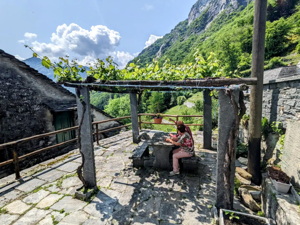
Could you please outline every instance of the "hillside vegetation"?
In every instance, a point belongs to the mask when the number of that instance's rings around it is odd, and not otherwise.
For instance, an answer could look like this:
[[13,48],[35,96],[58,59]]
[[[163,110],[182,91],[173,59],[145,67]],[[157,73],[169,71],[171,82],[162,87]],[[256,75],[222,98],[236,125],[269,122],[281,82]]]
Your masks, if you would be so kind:
[[[161,64],[167,59],[170,59],[171,63],[176,65],[194,61],[194,52],[199,51],[204,57],[208,57],[210,52],[214,52],[224,70],[224,76],[230,76],[233,72],[243,76],[248,76],[250,73],[252,45],[254,10],[254,2],[250,2],[244,9],[242,5],[239,9],[230,12],[224,11],[211,23],[207,29],[203,30],[207,25],[206,10],[194,21],[189,26],[187,20],[180,23],[176,26],[172,32],[164,36],[164,38],[158,40],[151,46],[146,49],[137,57],[132,61],[142,66],[151,63],[153,59],[157,59]],[[279,66],[297,63],[300,59],[300,6],[297,6],[300,0],[269,0],[268,4],[266,36],[266,44],[265,69],[275,68]],[[173,36],[177,36],[175,42]],[[202,32],[198,33],[197,30]],[[164,49],[164,51],[159,50]]]

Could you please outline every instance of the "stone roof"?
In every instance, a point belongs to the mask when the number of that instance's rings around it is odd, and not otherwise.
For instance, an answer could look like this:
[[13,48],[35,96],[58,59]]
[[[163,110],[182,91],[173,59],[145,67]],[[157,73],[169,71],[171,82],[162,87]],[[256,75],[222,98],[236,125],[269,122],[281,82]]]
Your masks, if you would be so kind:
[[300,62],[297,66],[282,67],[270,70],[265,71],[264,74],[264,84],[271,83],[281,82],[293,80],[299,80],[300,78]]
[[[49,84],[67,95],[74,97],[74,103],[73,101],[65,102],[60,104],[48,102],[43,103],[47,106],[47,107],[56,112],[63,111],[77,110],[76,109],[77,105],[76,104],[76,96],[61,85],[56,83],[52,80],[43,74],[39,73],[38,71],[31,67],[26,64],[26,63],[19,60],[14,57],[14,56],[7,53],[1,49],[0,50],[0,57],[7,58],[15,65],[20,69],[30,74],[31,75],[36,77]],[[91,107],[95,109],[95,110],[106,116],[110,118],[115,118],[98,108],[94,106]]]

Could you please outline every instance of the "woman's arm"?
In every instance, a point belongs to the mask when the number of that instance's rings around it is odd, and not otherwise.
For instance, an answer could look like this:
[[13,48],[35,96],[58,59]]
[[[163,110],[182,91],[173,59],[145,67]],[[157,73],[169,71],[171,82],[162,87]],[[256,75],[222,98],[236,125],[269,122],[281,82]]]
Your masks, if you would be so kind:
[[172,139],[168,138],[166,138],[166,141],[169,142],[174,145],[179,146],[181,145],[181,143],[173,141]]

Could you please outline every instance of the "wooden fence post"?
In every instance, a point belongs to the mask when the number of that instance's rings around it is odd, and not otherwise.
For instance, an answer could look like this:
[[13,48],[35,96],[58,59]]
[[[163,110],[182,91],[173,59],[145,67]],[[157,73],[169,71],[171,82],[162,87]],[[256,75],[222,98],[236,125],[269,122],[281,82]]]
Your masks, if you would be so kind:
[[138,116],[137,99],[137,94],[135,93],[130,93],[130,99],[131,113],[132,129],[133,141],[134,143],[138,143],[139,129]]
[[96,124],[96,130],[97,142],[98,147],[99,145],[99,135],[98,124]]
[[142,129],[141,124],[142,126],[142,122],[141,115],[139,115],[139,129],[141,130]]
[[15,171],[16,179],[17,180],[21,178],[20,174],[19,161],[18,155],[17,152],[17,146],[19,145],[15,144],[14,146],[13,153],[13,158]]

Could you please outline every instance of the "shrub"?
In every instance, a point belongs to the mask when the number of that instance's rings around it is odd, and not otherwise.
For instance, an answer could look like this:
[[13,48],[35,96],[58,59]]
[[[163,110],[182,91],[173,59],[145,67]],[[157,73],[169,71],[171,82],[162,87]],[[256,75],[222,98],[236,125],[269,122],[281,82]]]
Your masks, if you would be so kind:
[[177,96],[177,105],[183,105],[186,100],[187,99],[183,96],[179,96],[178,98]]
[[198,99],[195,103],[195,107],[194,105],[196,112],[202,112],[203,110],[203,102],[199,100]]

